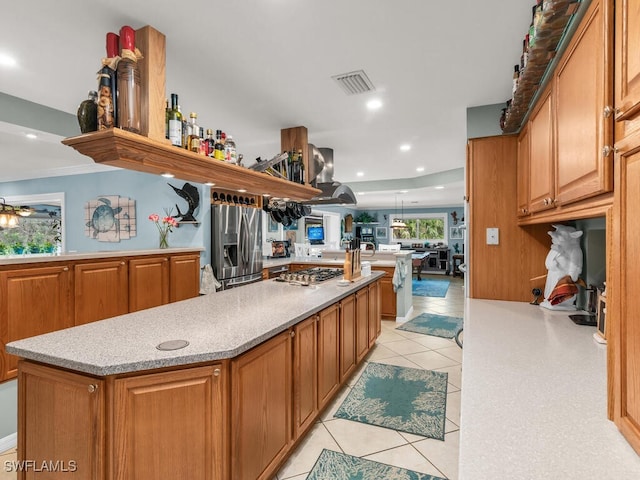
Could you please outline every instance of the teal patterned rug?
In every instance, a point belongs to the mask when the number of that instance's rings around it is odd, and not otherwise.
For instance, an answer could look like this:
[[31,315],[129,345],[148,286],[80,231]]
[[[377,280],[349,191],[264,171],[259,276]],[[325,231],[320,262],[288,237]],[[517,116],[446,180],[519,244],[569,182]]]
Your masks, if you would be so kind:
[[440,297],[446,297],[450,282],[447,280],[441,280],[423,279],[419,281],[417,279],[413,279],[412,284],[412,295],[417,296]]
[[445,480],[440,477],[435,477],[430,475],[392,466],[377,462],[329,450],[323,449],[311,472],[307,477],[307,480]]
[[401,330],[447,338],[454,338],[457,332],[463,326],[463,319],[458,317],[452,317],[436,314],[424,313],[395,328]]
[[447,386],[447,373],[375,363],[369,363],[345,400],[334,415],[336,417],[398,430],[444,441]]

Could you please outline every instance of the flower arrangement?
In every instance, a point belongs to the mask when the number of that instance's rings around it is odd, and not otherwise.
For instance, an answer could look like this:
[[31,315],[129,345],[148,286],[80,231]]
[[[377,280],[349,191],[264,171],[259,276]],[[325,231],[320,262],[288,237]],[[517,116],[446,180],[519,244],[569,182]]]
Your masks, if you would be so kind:
[[168,248],[168,234],[173,231],[171,228],[178,227],[178,223],[171,215],[171,211],[165,211],[165,216],[161,218],[158,214],[152,213],[148,218],[155,224],[158,229],[160,236],[159,248]]

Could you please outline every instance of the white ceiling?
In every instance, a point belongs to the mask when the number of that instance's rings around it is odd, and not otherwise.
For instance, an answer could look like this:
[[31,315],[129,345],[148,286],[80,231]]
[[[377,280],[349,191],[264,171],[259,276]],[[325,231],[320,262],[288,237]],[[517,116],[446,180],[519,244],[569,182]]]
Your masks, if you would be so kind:
[[[379,0],[249,0],[229,2],[214,0],[169,1],[85,0],[32,1],[4,2],[0,35],[0,54],[12,55],[17,61],[15,68],[0,67],[0,91],[74,115],[78,105],[94,87],[107,33],[128,24],[135,28],[151,25],[167,36],[167,93],[178,93],[183,112],[197,111],[200,126],[231,132],[248,165],[258,156],[268,159],[280,151],[280,129],[301,125],[308,127],[310,143],[334,149],[335,179],[347,184],[357,182],[359,208],[390,207],[401,201],[407,206],[460,205],[463,193],[463,177],[448,180],[444,189],[434,190],[435,173],[465,167],[466,108],[503,102],[510,96],[512,66],[519,62],[523,35],[529,25],[532,1],[494,0],[477,1]],[[3,173],[1,181],[72,172],[76,166],[82,173],[94,168],[91,160],[58,143],[59,137],[52,135],[26,144],[23,135],[27,128],[0,122]],[[330,77],[362,68],[374,84],[375,92],[348,97]],[[378,97],[384,105],[375,112],[367,111],[365,102]],[[411,151],[400,152],[400,144],[411,144]]]

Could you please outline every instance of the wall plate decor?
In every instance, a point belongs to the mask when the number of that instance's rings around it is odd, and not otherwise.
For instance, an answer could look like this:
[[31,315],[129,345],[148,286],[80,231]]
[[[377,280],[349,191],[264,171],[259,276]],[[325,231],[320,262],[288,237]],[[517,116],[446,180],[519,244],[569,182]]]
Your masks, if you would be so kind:
[[458,227],[451,227],[450,229],[450,233],[449,238],[452,240],[459,240],[463,239],[463,231]]
[[376,227],[376,238],[381,239],[386,239],[387,237],[387,228],[385,227]]
[[89,201],[85,205],[85,235],[96,240],[106,242],[117,242],[136,236],[136,224],[135,201],[127,197],[122,197],[115,195],[103,195]]

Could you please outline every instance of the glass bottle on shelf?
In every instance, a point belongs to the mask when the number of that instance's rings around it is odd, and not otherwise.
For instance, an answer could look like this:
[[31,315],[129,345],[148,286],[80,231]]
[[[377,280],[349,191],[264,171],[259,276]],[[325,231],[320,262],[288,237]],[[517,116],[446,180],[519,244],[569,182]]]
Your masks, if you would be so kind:
[[214,158],[218,160],[224,161],[224,146],[222,142],[222,134],[221,130],[216,130],[216,135],[214,149]]
[[213,132],[212,129],[207,129],[206,132],[207,133],[207,137],[204,142],[206,149],[206,155],[210,157],[213,157],[214,152],[215,140],[213,136]]
[[199,130],[200,144],[199,151],[198,153],[202,155],[207,155],[206,150],[207,152],[207,147],[205,141],[204,132],[204,128],[200,126]]
[[117,71],[117,84],[118,88],[117,97],[118,125],[121,128],[136,133],[140,133],[141,125],[141,121],[140,72],[137,63],[137,59],[135,51],[135,32],[130,26],[123,26],[120,31],[120,35],[121,59],[118,64]]
[[517,65],[514,65],[513,84],[512,89],[512,97],[516,92],[518,87],[519,77],[520,72],[519,69],[519,65],[515,64]]
[[194,112],[190,112],[190,120],[189,131],[188,136],[187,149],[192,152],[199,153],[200,147],[200,127],[196,124],[197,118],[197,114]]
[[236,145],[231,135],[229,135],[226,139],[224,144],[225,150],[225,159],[227,163],[237,164],[237,156]]
[[93,90],[88,92],[88,98],[80,103],[77,112],[78,123],[82,134],[95,131],[98,129],[98,115],[97,117],[98,108],[97,99],[99,94]]
[[179,108],[178,101],[178,95],[173,93],[171,95],[171,108],[168,115],[168,122],[169,138],[173,146],[182,147],[182,115]]
[[305,183],[305,171],[303,159],[302,149],[298,149],[298,159],[300,170],[299,179],[299,183],[304,185]]

